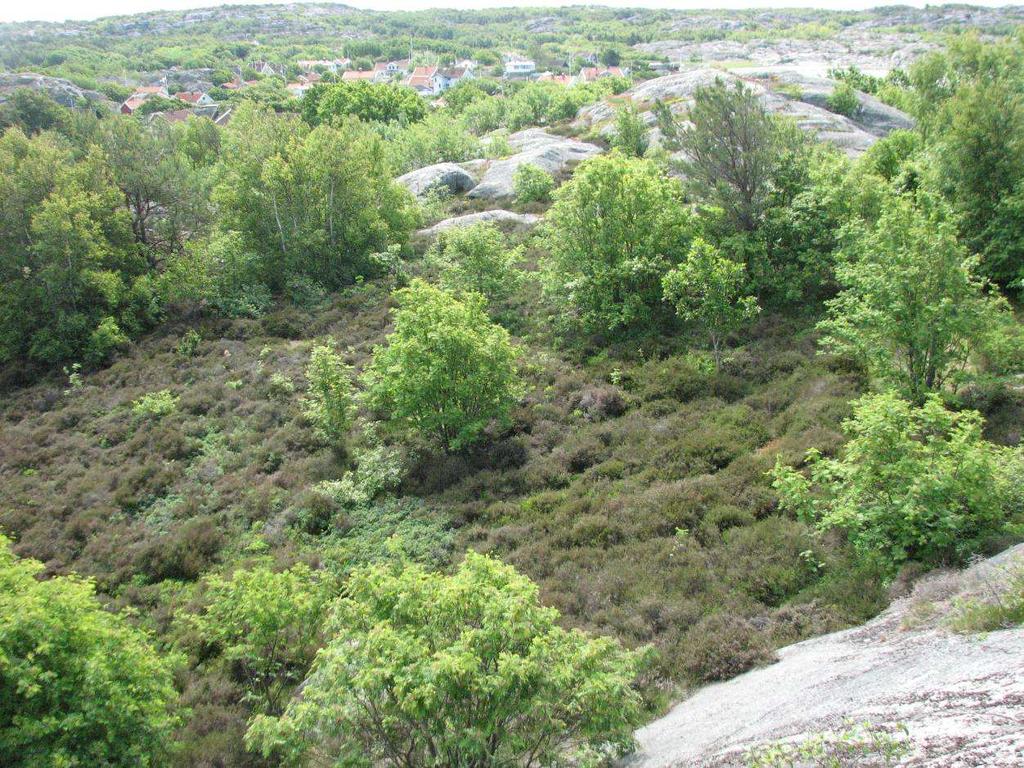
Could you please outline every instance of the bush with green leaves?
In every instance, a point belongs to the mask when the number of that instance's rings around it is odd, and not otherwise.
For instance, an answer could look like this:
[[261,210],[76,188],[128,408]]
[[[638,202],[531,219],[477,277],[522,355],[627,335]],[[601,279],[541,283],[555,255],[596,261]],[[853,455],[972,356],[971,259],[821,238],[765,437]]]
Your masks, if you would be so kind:
[[350,116],[355,116],[364,122],[397,123],[408,124],[423,119],[427,113],[425,101],[412,88],[390,83],[374,83],[367,81],[318,84],[306,93],[302,101],[302,115],[306,122],[313,126]]
[[344,450],[346,437],[351,425],[354,409],[351,368],[344,361],[341,355],[328,345],[318,345],[312,350],[305,374],[309,389],[304,401],[304,414],[312,424],[318,437],[338,451]]
[[666,274],[662,282],[665,299],[675,307],[677,315],[686,322],[695,322],[702,326],[708,335],[717,367],[720,363],[723,342],[729,334],[734,332],[758,314],[759,308],[755,297],[744,295],[745,266],[721,255],[717,249],[699,237],[693,243],[686,259]]
[[485,313],[485,298],[473,292],[458,297],[418,279],[394,294],[399,306],[394,315],[394,330],[388,337],[388,345],[375,349],[373,360],[364,374],[367,402],[373,410],[383,413],[392,427],[413,432],[449,451],[460,450],[480,440],[492,424],[501,429],[509,425],[511,411],[522,391],[516,364],[518,351],[503,328],[492,323]]
[[518,166],[513,175],[513,187],[517,201],[521,203],[543,202],[548,200],[555,185],[554,179],[551,173],[531,163],[525,163]]
[[143,395],[132,403],[132,413],[137,420],[146,420],[157,421],[175,412],[179,398],[168,389]]
[[647,328],[664,310],[661,281],[664,274],[685,255],[696,228],[691,211],[683,204],[680,183],[668,177],[650,160],[626,157],[617,151],[585,161],[577,168],[572,179],[558,190],[554,204],[546,216],[546,242],[550,253],[540,262],[545,293],[556,301],[560,312],[572,314],[586,332],[616,332],[631,328]]
[[836,276],[842,291],[828,303],[829,317],[818,326],[825,334],[820,343],[826,351],[848,355],[864,363],[875,377],[895,387],[917,403],[928,393],[961,384],[969,362],[989,335],[1009,320],[1006,303],[976,275],[977,263],[957,240],[955,228],[941,203],[921,193],[915,201],[908,196],[889,197],[875,226],[860,223],[852,226],[850,238],[836,266]]
[[540,606],[537,586],[511,567],[471,551],[453,575],[430,572],[417,565],[393,563],[370,566],[353,573],[329,623],[331,638],[315,661],[301,698],[291,702],[281,718],[256,717],[247,735],[247,743],[287,765],[311,765],[316,759],[344,765],[401,767],[511,765],[536,768],[563,760],[571,750],[598,750],[611,745],[618,754],[627,748],[640,713],[640,699],[633,687],[642,658],[622,649],[617,642],[558,627],[558,611]]
[[145,766],[159,764],[167,756],[172,732],[178,723],[173,709],[177,696],[173,683],[171,661],[158,655],[149,637],[121,615],[103,609],[96,597],[93,583],[71,575],[40,579],[43,563],[14,556],[8,539],[0,535],[0,673],[0,763],[11,768],[51,768],[55,766]]
[[395,173],[400,174],[430,165],[445,162],[463,162],[483,156],[484,151],[479,140],[466,129],[461,121],[443,112],[435,112],[420,121],[407,125],[390,127],[385,132],[391,163]]
[[859,98],[853,86],[846,82],[838,82],[832,91],[826,98],[826,103],[829,110],[838,114],[850,117],[854,116],[860,108],[860,103]]
[[643,157],[647,150],[649,145],[648,127],[642,116],[633,105],[629,104],[617,110],[614,125],[614,131],[610,140],[611,146],[628,156]]
[[442,286],[456,293],[474,292],[483,296],[491,303],[507,299],[516,288],[522,277],[518,264],[522,257],[522,248],[511,248],[504,234],[493,224],[484,222],[464,227],[453,228],[441,233],[430,254],[430,260],[438,267]]
[[983,418],[975,411],[955,412],[947,409],[937,395],[930,395],[920,407],[890,392],[865,396],[855,403],[853,416],[843,424],[849,439],[838,458],[825,458],[813,449],[807,456],[809,471],[806,475],[777,462],[772,479],[782,506],[824,529],[841,528],[862,558],[877,561],[886,572],[894,573],[907,559],[931,565],[962,564],[988,540],[1005,531],[1007,522],[1021,511],[1020,474],[1024,468],[1020,451],[995,445],[983,439]]
[[275,714],[280,712],[293,688],[303,679],[319,646],[321,625],[331,596],[330,581],[300,563],[287,570],[276,572],[264,566],[237,570],[227,579],[215,576],[206,580],[204,597],[205,611],[188,618],[204,642],[216,648],[232,673],[243,684],[255,712]]

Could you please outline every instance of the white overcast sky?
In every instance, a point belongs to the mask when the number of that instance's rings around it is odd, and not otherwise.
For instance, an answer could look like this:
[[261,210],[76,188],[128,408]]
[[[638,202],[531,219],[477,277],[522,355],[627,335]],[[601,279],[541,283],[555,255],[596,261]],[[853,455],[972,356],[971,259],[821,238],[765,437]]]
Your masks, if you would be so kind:
[[[348,5],[379,10],[419,10],[429,8],[477,8],[518,6],[555,7],[573,4],[593,4],[624,7],[673,8],[679,9],[718,8],[815,7],[833,9],[863,9],[879,5],[902,4],[921,7],[927,4],[941,4],[936,2],[927,3],[922,0],[823,0],[529,0],[348,0]],[[155,10],[176,10],[214,6],[221,3],[209,0],[34,0],[28,3],[21,0],[0,0],[0,22],[6,21],[88,19]],[[991,6],[1007,5],[1012,3],[994,0],[987,2],[968,2],[967,4]],[[229,4],[260,4],[269,0],[232,0]]]

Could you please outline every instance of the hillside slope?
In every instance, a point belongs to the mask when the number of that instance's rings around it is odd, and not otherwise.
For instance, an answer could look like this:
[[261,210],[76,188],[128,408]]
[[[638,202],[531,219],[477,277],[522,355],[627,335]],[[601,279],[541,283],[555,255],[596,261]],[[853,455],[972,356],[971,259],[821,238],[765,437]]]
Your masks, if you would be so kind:
[[1024,628],[1019,627],[981,635],[953,634],[941,618],[956,601],[980,592],[987,593],[1004,578],[1006,569],[1024,565],[1024,545],[1019,545],[960,574],[938,574],[920,582],[910,597],[895,601],[888,610],[864,626],[816,638],[781,649],[779,663],[704,689],[637,733],[641,749],[628,764],[632,768],[667,768],[671,766],[741,766],[749,748],[775,740],[801,741],[811,735],[845,730],[847,719],[887,731],[905,725],[910,748],[900,764],[936,768],[956,766],[1010,767],[1024,765]]

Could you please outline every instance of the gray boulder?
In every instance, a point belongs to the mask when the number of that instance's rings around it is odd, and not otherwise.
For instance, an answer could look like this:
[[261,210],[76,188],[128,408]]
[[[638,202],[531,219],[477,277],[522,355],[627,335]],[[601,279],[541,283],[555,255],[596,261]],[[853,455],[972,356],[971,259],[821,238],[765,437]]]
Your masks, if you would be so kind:
[[515,229],[526,229],[531,227],[539,221],[540,217],[534,214],[522,214],[500,209],[462,215],[444,220],[417,232],[420,237],[435,237],[440,233],[449,229],[468,226],[479,223],[493,223]]
[[404,185],[416,196],[422,196],[434,189],[442,188],[453,194],[470,191],[475,185],[475,179],[468,171],[454,163],[440,163],[415,170],[398,177],[396,181]]
[[540,129],[530,129],[510,135],[509,143],[518,152],[507,158],[491,162],[477,186],[469,192],[468,197],[494,200],[514,196],[513,178],[516,170],[523,164],[532,164],[552,174],[560,173],[572,165],[602,152],[601,147],[574,139],[551,135]]

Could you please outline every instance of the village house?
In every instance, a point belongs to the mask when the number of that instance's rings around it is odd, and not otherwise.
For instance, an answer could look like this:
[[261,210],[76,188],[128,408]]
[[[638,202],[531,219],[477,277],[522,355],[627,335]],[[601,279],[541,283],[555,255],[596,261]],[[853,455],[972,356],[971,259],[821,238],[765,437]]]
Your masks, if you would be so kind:
[[433,96],[439,94],[442,90],[441,79],[438,74],[438,68],[435,66],[422,66],[415,68],[410,76],[403,81],[403,84],[414,89],[422,96]]
[[617,66],[611,67],[585,67],[581,69],[576,79],[577,84],[581,84],[590,83],[606,77],[625,77],[627,72]]
[[174,98],[192,105],[199,106],[210,106],[216,103],[207,93],[199,91],[183,91],[172,94]]
[[309,73],[321,68],[326,71],[336,74],[347,69],[351,66],[351,60],[348,58],[336,58],[334,59],[304,60],[297,61],[296,64],[303,72]]
[[147,100],[152,97],[169,98],[168,90],[165,85],[152,85],[150,86],[140,86],[120,105],[120,112],[123,114],[132,114]]
[[566,74],[555,74],[549,71],[540,74],[538,77],[538,81],[547,82],[553,82],[562,85],[568,86],[574,83],[576,78],[574,76]]
[[504,76],[506,79],[527,78],[531,78],[535,76],[536,72],[536,64],[533,60],[521,57],[514,54],[510,54],[505,58],[504,65]]
[[341,82],[349,82],[363,80],[374,82],[380,82],[377,70],[347,70],[342,73]]

